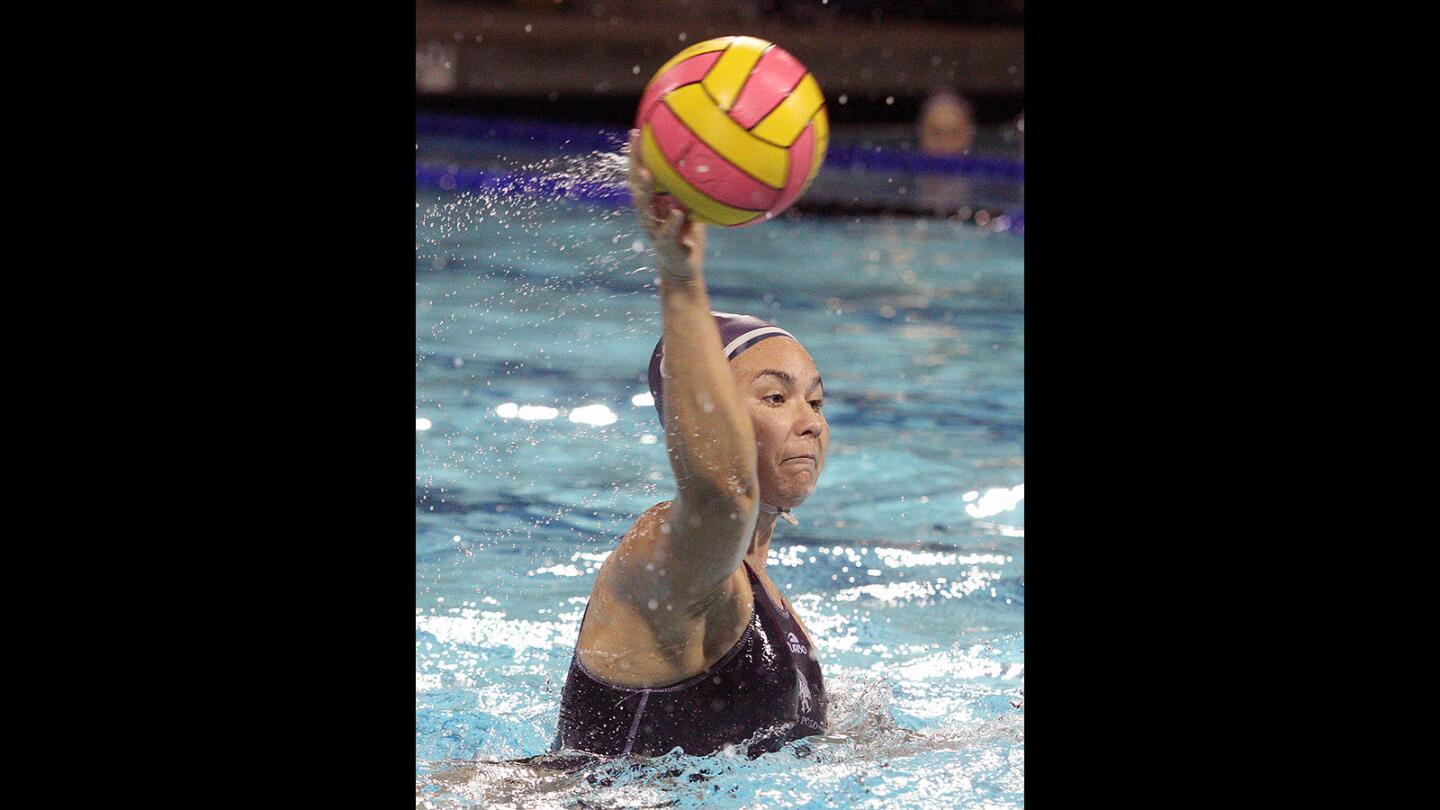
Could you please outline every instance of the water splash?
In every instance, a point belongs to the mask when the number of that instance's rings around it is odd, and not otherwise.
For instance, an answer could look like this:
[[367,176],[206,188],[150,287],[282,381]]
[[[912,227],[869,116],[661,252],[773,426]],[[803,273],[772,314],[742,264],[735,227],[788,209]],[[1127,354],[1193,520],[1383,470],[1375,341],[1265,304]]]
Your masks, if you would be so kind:
[[[556,223],[555,203],[581,203],[589,217],[588,227],[630,215],[626,208],[610,204],[599,205],[597,201],[624,198],[629,160],[627,144],[616,151],[593,151],[583,154],[563,154],[527,162],[502,154],[487,159],[484,169],[468,169],[456,162],[441,170],[442,187],[454,185],[456,177],[469,178],[468,187],[425,207],[417,218],[417,259],[440,260],[436,269],[444,269],[443,249],[449,241],[464,233],[498,229],[502,235],[513,228],[522,235],[537,235],[545,224]],[[555,242],[553,246],[562,251],[566,245]]]
[[[513,807],[517,808],[702,807],[719,800],[729,805],[759,803],[790,807],[826,806],[830,802],[865,804],[893,801],[903,795],[920,806],[938,806],[926,800],[947,796],[953,803],[956,778],[983,785],[990,806],[1023,806],[1023,713],[1015,713],[923,731],[905,728],[894,719],[890,706],[891,687],[888,680],[838,677],[833,681],[830,732],[789,743],[779,751],[751,758],[752,748],[770,736],[764,729],[749,740],[707,756],[688,756],[676,750],[659,757],[605,757],[577,752],[563,752],[507,761],[448,760],[421,764],[417,769],[417,808]],[[950,755],[942,772],[935,772],[935,752],[961,752],[960,759]]]

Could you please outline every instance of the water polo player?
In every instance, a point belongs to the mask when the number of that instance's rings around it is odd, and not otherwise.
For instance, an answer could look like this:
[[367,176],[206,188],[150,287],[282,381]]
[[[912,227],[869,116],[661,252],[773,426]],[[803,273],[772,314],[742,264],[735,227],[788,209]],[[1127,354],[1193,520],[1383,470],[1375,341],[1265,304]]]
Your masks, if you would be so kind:
[[767,575],[766,560],[775,522],[811,495],[823,466],[830,436],[822,410],[823,386],[812,357],[790,333],[755,318],[711,312],[703,271],[707,227],[673,209],[667,197],[653,194],[652,175],[641,165],[636,135],[632,133],[629,183],[640,218],[656,249],[664,334],[650,361],[649,383],[663,426],[678,490],[675,499],[654,505],[637,519],[597,574],[563,692],[555,748],[611,755],[660,755],[677,747],[698,756],[749,740],[751,753],[777,750],[784,742],[825,731],[827,698],[814,646],[794,610]]

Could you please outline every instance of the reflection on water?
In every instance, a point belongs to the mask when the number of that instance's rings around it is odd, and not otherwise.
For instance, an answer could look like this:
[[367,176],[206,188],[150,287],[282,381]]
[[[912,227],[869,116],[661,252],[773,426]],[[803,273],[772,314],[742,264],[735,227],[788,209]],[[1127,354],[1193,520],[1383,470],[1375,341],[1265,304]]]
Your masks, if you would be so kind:
[[995,488],[987,490],[982,497],[978,491],[970,491],[961,497],[968,504],[965,508],[966,513],[977,518],[992,516],[1004,512],[1013,510],[1024,497],[1024,485],[1020,484],[1012,488]]

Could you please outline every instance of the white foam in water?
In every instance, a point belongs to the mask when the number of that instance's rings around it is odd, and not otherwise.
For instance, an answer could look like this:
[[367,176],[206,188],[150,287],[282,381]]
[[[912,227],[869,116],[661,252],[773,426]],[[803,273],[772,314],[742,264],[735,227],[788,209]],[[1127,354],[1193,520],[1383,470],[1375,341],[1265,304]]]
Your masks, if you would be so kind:
[[[892,683],[884,677],[859,676],[838,672],[828,677],[831,697],[829,733],[789,744],[781,751],[750,760],[746,742],[701,758],[674,753],[650,759],[630,758],[595,762],[580,768],[553,770],[518,762],[460,761],[428,763],[417,780],[417,805],[436,808],[465,807],[552,808],[662,806],[784,806],[788,807],[885,806],[902,801],[911,807],[947,807],[958,789],[972,790],[981,779],[1002,788],[1015,799],[990,792],[988,807],[1023,807],[1023,748],[1002,754],[993,746],[1023,743],[1023,715],[1004,715],[988,719],[959,718],[930,731],[910,731],[895,721],[891,710]],[[933,757],[937,752],[953,752],[945,760]]]

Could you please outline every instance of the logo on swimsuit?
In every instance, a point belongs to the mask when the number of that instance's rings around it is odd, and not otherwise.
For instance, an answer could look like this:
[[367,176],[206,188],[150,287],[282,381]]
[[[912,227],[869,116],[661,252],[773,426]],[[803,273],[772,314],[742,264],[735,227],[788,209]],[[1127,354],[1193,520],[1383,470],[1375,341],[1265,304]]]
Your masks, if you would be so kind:
[[807,681],[803,673],[797,670],[796,673],[799,685],[801,689],[800,700],[800,710],[807,713],[811,710],[811,691]]
[[794,633],[788,633],[788,645],[791,651],[800,654],[808,654],[808,648],[798,642],[800,641]]

